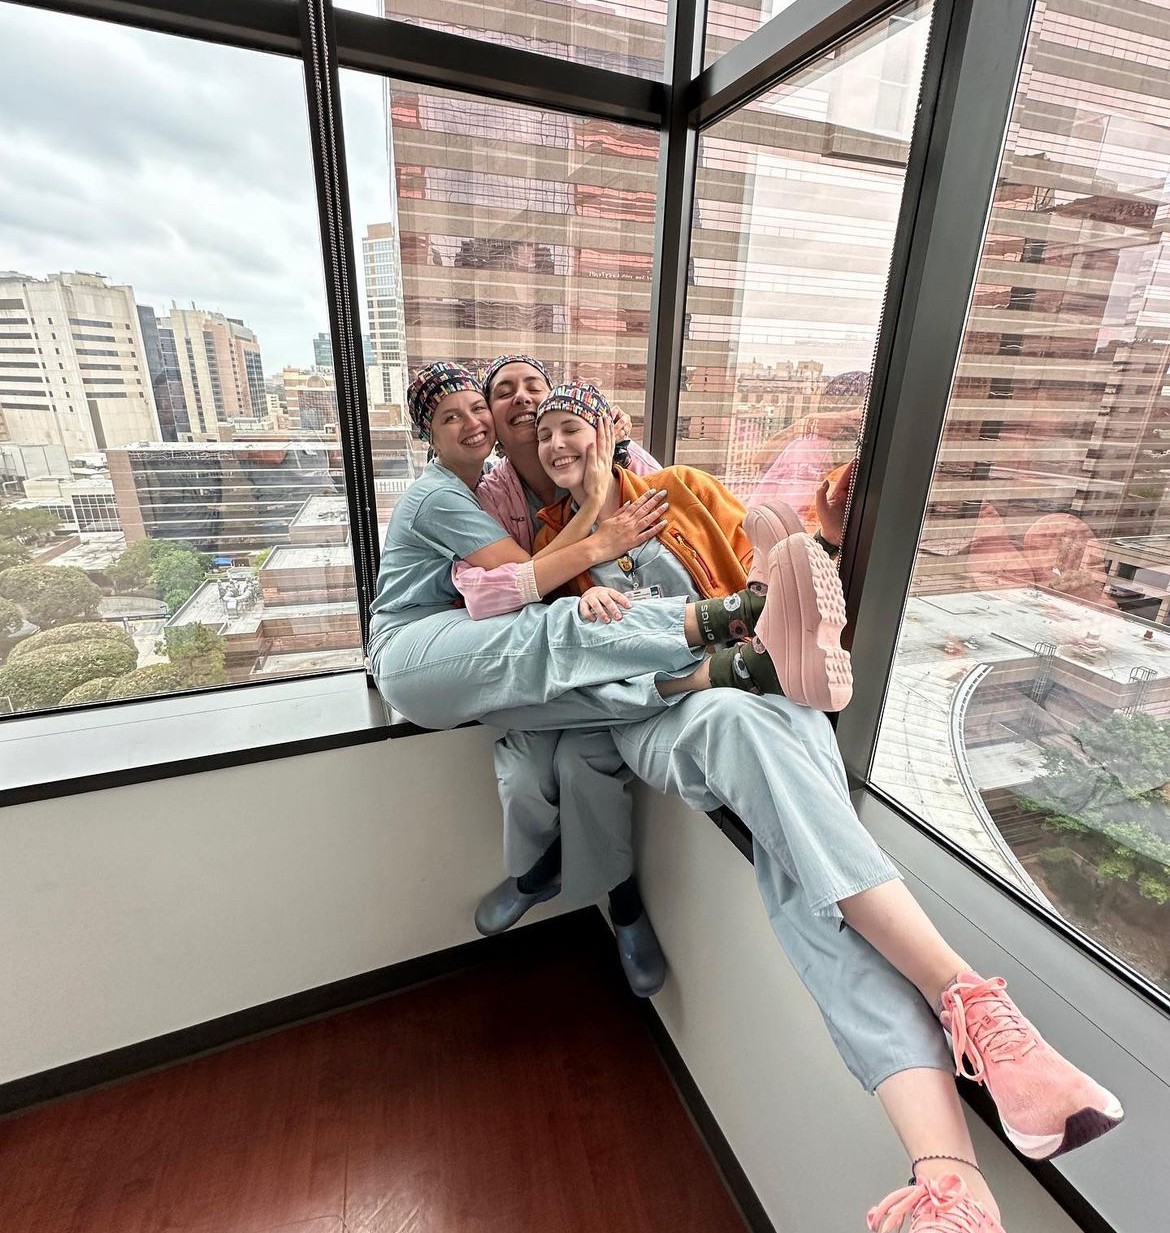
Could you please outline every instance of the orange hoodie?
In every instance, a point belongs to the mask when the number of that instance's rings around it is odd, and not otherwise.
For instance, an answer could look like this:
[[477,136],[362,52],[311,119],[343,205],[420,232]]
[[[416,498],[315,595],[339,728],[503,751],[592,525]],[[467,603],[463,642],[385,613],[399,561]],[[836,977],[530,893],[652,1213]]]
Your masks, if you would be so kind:
[[[635,499],[653,488],[666,491],[669,502],[666,528],[657,536],[663,546],[679,560],[695,582],[696,590],[704,597],[729,595],[745,587],[753,549],[742,525],[746,508],[721,484],[707,472],[684,466],[676,466],[640,477],[619,466],[613,470],[619,486],[619,505]],[[543,524],[536,536],[535,547],[537,551],[548,545],[573,515],[570,497],[540,511],[539,517]],[[587,571],[566,585],[567,590],[581,594],[595,584]]]

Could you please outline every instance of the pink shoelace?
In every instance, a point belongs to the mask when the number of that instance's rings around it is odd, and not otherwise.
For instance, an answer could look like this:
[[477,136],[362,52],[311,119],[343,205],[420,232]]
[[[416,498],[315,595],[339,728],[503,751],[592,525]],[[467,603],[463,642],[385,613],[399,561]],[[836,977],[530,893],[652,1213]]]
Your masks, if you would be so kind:
[[949,1028],[957,1073],[977,1082],[984,1081],[987,1061],[1015,1061],[1036,1045],[1035,1033],[1005,993],[1006,981],[999,976],[972,985],[954,985],[943,992],[942,1008],[949,1012]]
[[897,1233],[908,1215],[911,1219],[911,1233],[914,1233],[915,1221],[923,1217],[931,1222],[922,1231],[929,1229],[932,1233],[980,1233],[980,1211],[968,1193],[965,1183],[956,1175],[946,1175],[895,1191],[867,1214],[867,1224],[872,1233]]

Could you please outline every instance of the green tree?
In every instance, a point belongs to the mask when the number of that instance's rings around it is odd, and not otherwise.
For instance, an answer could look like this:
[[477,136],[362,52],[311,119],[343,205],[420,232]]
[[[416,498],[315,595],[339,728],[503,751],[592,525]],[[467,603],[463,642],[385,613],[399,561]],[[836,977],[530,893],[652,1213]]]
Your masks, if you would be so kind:
[[154,564],[154,585],[159,595],[167,605],[169,612],[175,613],[196,590],[207,576],[208,560],[200,554],[183,550],[163,555]]
[[13,601],[6,599],[0,599],[0,648],[24,626],[24,617],[20,608]]
[[131,545],[107,572],[117,591],[147,592],[164,601],[171,612],[176,611],[195,591],[208,574],[209,558],[175,541],[148,538]]
[[178,671],[185,687],[203,687],[227,683],[225,641],[209,627],[197,624],[164,629],[164,636],[155,647],[157,652],[168,656],[171,665]]
[[39,509],[14,509],[10,508],[0,508],[0,539],[12,539],[25,543],[40,544],[46,542],[55,535],[60,525],[60,518],[51,511]]
[[0,597],[14,601],[21,606],[28,620],[43,629],[73,622],[92,620],[97,614],[102,591],[86,577],[84,572],[76,568],[29,565],[20,565],[0,572]]
[[56,646],[49,646],[8,661],[0,671],[0,696],[7,696],[15,710],[41,709],[57,705],[70,691],[98,677],[121,677],[133,670],[137,659],[136,652],[116,642],[101,639]]
[[117,591],[122,592],[147,589],[151,584],[152,546],[157,542],[147,538],[138,541],[125,549],[120,555],[117,560],[106,572],[109,579]]
[[59,705],[66,706],[104,701],[113,685],[120,678],[112,677],[96,677],[71,690],[60,699]]
[[1134,884],[1143,897],[1161,903],[1170,902],[1170,765],[1170,724],[1144,713],[1116,714],[1101,722],[1089,721],[1077,728],[1075,752],[1055,745],[1045,750],[1043,772],[1020,803],[1045,815],[1047,824],[1054,830],[1079,834],[1079,845],[1089,855],[1100,879]]
[[180,670],[169,664],[153,664],[136,669],[114,681],[109,690],[105,700],[112,701],[152,695],[172,693],[185,687]]
[[133,639],[121,626],[102,622],[80,622],[61,626],[39,632],[22,641],[11,653],[10,661],[49,647],[62,646],[78,642],[108,641],[122,646],[132,651],[136,650]]
[[27,562],[29,557],[28,549],[16,539],[3,537],[0,541],[0,572]]

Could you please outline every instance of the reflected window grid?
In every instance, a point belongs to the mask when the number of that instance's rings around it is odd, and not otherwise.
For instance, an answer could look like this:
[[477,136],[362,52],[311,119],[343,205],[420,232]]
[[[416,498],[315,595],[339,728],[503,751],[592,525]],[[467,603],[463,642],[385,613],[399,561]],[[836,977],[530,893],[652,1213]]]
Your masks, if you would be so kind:
[[[1170,271],[1163,236],[1170,179],[1170,147],[1164,127],[1170,96],[1144,68],[1170,63],[1170,13],[1156,13],[1121,1],[1099,6],[1095,21],[1041,8],[1034,18],[937,464],[873,767],[873,781],[1006,879],[1093,937],[1154,983],[1170,990],[1170,629],[1170,363],[1166,295]],[[922,758],[926,747],[951,753],[943,768]]]

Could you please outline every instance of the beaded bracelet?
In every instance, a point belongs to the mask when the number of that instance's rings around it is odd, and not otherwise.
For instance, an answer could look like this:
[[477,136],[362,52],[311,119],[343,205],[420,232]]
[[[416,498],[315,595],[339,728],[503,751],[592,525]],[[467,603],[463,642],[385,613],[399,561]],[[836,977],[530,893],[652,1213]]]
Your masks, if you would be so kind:
[[949,1160],[966,1165],[982,1175],[982,1169],[973,1161],[950,1155],[940,1154],[938,1155],[926,1155],[913,1160],[911,1165],[912,1171],[910,1184],[917,1184],[916,1169],[920,1163],[933,1160]]

